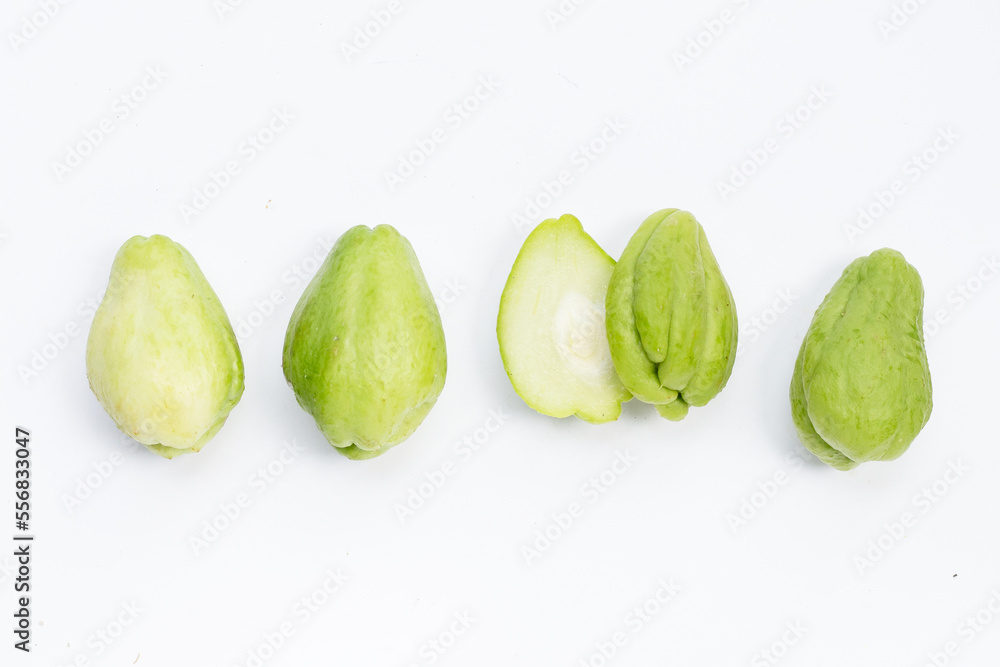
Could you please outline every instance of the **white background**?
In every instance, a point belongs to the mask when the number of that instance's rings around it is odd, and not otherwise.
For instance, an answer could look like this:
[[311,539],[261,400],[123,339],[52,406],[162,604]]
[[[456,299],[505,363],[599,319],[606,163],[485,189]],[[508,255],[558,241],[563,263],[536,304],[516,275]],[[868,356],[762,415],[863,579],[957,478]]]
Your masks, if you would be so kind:
[[[39,2],[15,0],[2,5],[0,165],[5,447],[0,538],[13,534],[13,425],[32,429],[34,454],[33,654],[12,650],[12,547],[0,549],[4,665],[254,665],[254,653],[267,665],[775,665],[809,665],[924,665],[930,657],[965,666],[993,664],[1000,653],[1000,616],[985,610],[975,632],[965,619],[1000,603],[1000,454],[995,427],[999,282],[988,262],[1000,251],[996,212],[1000,6],[986,0],[908,3],[891,34],[892,1],[702,3],[590,0],[553,25],[555,2],[403,1],[390,23],[349,59],[342,49],[387,2],[247,1],[228,12],[210,0],[164,3],[66,2],[46,21]],[[617,423],[600,426],[539,416],[524,405],[506,380],[495,341],[496,310],[504,279],[531,224],[570,211],[615,258],[645,216],[665,206],[689,209],[703,223],[738,304],[743,342],[729,387],[678,425],[633,401]],[[411,240],[441,306],[450,356],[448,382],[435,409],[411,439],[377,460],[351,463],[328,446],[283,381],[279,356],[288,315],[326,248],[352,225],[391,223]],[[192,251],[241,334],[247,390],[222,431],[201,453],[166,461],[124,439],[89,391],[84,366],[85,335],[116,250],[130,235],[165,233]],[[850,260],[886,245],[901,250],[925,278],[927,312],[943,322],[927,331],[936,402],[931,421],[904,458],[843,473],[820,465],[798,446],[786,396],[795,355],[816,306]],[[446,140],[394,190],[385,177],[439,126]],[[450,460],[456,471],[404,522],[396,508]],[[860,236],[845,229],[898,178],[905,190]],[[593,503],[583,488],[625,451],[636,461]],[[584,511],[536,560],[524,554],[573,502]],[[197,215],[182,212],[231,159],[241,170]],[[203,549],[191,543],[241,494],[252,502]],[[445,121],[450,108],[476,92],[481,76],[500,83],[461,124]],[[275,108],[295,117],[251,159],[245,141],[268,126]],[[578,152],[616,118],[626,128],[591,161]],[[528,205],[564,169],[571,183],[535,212]],[[755,172],[726,197],[719,190],[736,168]],[[771,138],[776,149],[759,169],[743,164]],[[276,652],[264,642],[287,622],[293,633]],[[316,591],[337,571],[348,580],[332,596]],[[914,179],[912,157],[926,151],[937,160]],[[306,618],[295,605],[308,595],[327,600]],[[667,603],[654,602],[662,579],[680,588]],[[599,651],[620,632],[627,641],[606,661]],[[504,415],[502,428],[483,438],[490,410]],[[57,173],[71,151],[88,153],[69,173]],[[301,449],[289,464],[274,463],[290,441]],[[457,613],[472,620],[460,637],[449,634]],[[269,464],[281,473],[262,486],[254,474]],[[467,437],[486,441],[471,458],[459,444]],[[935,137],[951,129],[947,151],[935,155]],[[898,539],[890,533],[907,512],[914,520]],[[629,614],[653,597],[647,621]],[[106,118],[112,131],[91,140]]]

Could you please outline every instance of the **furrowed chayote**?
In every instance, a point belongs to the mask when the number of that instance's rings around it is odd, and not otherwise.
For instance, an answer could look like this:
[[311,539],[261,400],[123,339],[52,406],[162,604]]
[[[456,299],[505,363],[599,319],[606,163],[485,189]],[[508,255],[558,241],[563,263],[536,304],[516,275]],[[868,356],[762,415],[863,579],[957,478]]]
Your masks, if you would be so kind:
[[614,366],[625,387],[636,397],[655,406],[661,416],[674,421],[684,419],[690,406],[704,406],[725,387],[734,365],[737,341],[737,316],[733,297],[709,245],[703,228],[691,214],[677,209],[664,209],[647,218],[630,240],[612,274],[606,298],[606,328]]

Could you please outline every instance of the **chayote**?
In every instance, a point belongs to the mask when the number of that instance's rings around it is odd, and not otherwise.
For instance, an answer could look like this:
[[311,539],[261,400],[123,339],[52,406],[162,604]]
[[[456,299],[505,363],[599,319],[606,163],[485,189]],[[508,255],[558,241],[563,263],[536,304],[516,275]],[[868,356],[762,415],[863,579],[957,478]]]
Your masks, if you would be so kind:
[[200,450],[220,429],[244,391],[244,369],[239,347],[225,310],[191,254],[184,247],[161,235],[137,236],[126,241],[116,255],[105,295],[95,314],[87,340],[86,361],[89,384],[102,405],[122,431],[165,459]]
[[625,387],[636,397],[655,406],[660,415],[671,420],[681,420],[686,416],[689,406],[704,406],[725,387],[734,365],[737,340],[737,315],[732,295],[709,245],[703,228],[691,214],[677,209],[665,209],[654,214],[645,220],[630,240],[612,274],[606,298],[606,328],[614,366]]
[[503,364],[514,389],[530,407],[543,414],[556,417],[575,415],[588,422],[598,424],[617,420],[621,413],[621,404],[632,398],[620,381],[612,364],[605,328],[605,303],[607,288],[615,263],[571,214],[543,221],[529,234],[517,256],[501,296],[497,327],[497,335]]
[[283,371],[300,405],[313,417],[324,436],[339,452],[352,459],[371,459],[408,438],[431,410],[443,388],[446,374],[446,345],[439,312],[410,243],[388,224],[371,229],[360,225],[349,230],[338,240],[296,305],[287,329],[283,353]]
[[817,310],[800,349],[791,384],[790,395],[794,421],[803,444],[824,462],[840,470],[849,470],[866,461],[896,459],[906,450],[929,419],[932,409],[932,388],[923,335],[923,284],[917,271],[894,249],[883,249],[851,262]]

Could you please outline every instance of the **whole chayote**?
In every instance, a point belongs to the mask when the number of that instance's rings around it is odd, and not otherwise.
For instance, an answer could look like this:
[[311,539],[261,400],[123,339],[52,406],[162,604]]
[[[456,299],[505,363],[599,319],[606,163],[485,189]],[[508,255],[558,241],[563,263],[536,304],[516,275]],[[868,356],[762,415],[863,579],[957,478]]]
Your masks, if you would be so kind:
[[793,417],[802,443],[824,462],[840,470],[850,470],[864,461],[896,459],[906,450],[929,419],[932,409],[932,388],[923,335],[923,284],[917,271],[894,249],[881,249],[850,264],[816,311],[797,358],[790,393]]
[[313,417],[322,433],[339,452],[352,459],[372,459],[409,437],[431,410],[443,388],[446,374],[446,345],[439,312],[410,243],[388,224],[371,228],[359,225],[347,231],[337,242],[297,303],[288,326],[283,350],[283,371],[300,405]]
[[226,312],[192,256],[184,247],[161,235],[137,236],[126,241],[116,255],[105,295],[95,314],[87,340],[86,361],[88,380],[97,398],[122,431],[166,459],[201,449],[219,431],[244,391],[244,368],[239,348]]
[[624,386],[636,397],[655,406],[660,415],[672,421],[686,417],[689,406],[704,406],[724,388],[733,369],[737,342],[737,315],[732,295],[709,245],[703,228],[691,214],[677,209],[664,209],[645,220],[630,240],[612,274],[606,298],[606,329],[614,366]]

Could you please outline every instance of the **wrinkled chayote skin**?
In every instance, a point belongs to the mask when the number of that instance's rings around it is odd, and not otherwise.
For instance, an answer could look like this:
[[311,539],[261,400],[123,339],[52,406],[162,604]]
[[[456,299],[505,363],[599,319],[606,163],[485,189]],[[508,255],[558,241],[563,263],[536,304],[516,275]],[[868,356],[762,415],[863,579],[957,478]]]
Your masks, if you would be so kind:
[[907,449],[929,419],[932,409],[932,388],[923,335],[923,284],[917,271],[894,249],[881,249],[850,264],[816,311],[798,355],[790,390],[793,418],[802,443],[824,462],[839,470],[849,470],[866,461],[897,459]]
[[313,417],[324,436],[339,452],[354,460],[374,458],[409,437],[431,410],[444,386],[447,366],[445,340],[438,309],[410,243],[388,224],[372,228],[357,226],[346,232],[337,242],[295,306],[286,334],[283,355],[283,371],[300,405]]
[[191,254],[179,244],[160,234],[148,237],[136,236],[125,242],[114,259],[108,287],[92,323],[87,342],[86,359],[88,380],[96,397],[121,430],[157,454],[169,459],[184,453],[197,452],[219,431],[244,391],[244,368],[238,344],[225,310]]
[[703,228],[691,214],[677,209],[664,209],[647,218],[630,240],[612,274],[606,298],[606,327],[614,366],[625,387],[636,397],[655,406],[661,416],[676,421],[684,419],[690,406],[704,406],[725,387],[734,365],[737,342],[737,315],[732,295],[709,245]]

